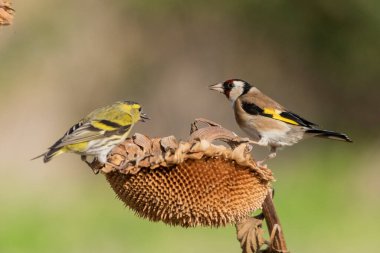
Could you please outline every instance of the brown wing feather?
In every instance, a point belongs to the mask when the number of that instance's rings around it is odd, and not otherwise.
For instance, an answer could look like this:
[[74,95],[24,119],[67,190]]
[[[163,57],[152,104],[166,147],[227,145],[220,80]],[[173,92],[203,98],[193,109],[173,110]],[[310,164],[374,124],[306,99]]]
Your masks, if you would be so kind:
[[94,140],[100,138],[104,135],[104,131],[103,130],[94,128],[89,122],[85,123],[82,122],[75,125],[68,130],[63,137],[56,142],[51,148],[58,148],[63,147],[67,145],[76,144],[82,142]]
[[285,108],[281,105],[269,97],[264,94],[256,88],[252,88],[249,93],[240,97],[241,101],[256,104],[258,107],[263,108],[270,108],[277,109],[282,111],[286,111],[286,108]]
[[[296,114],[289,111],[284,107],[275,101],[259,91],[257,88],[253,88],[248,94],[241,97],[242,107],[249,113],[251,112],[246,109],[251,109],[256,112],[256,110],[261,110],[263,111],[258,113],[264,116],[269,117],[290,124],[303,126],[311,128],[318,125],[307,120]],[[266,109],[278,110],[280,112],[273,111],[269,111],[265,112],[265,108]]]

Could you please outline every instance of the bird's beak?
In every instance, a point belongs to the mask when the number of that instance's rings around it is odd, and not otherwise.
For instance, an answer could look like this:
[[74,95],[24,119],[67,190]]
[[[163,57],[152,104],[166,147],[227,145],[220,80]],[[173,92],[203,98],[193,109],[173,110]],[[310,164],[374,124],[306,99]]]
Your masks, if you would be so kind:
[[149,120],[151,119],[147,116],[148,115],[143,112],[141,112],[140,115],[140,121],[142,122],[146,122],[144,121]]
[[220,93],[224,93],[223,83],[216,83],[218,84],[211,85],[209,86],[210,90],[214,90],[220,92]]

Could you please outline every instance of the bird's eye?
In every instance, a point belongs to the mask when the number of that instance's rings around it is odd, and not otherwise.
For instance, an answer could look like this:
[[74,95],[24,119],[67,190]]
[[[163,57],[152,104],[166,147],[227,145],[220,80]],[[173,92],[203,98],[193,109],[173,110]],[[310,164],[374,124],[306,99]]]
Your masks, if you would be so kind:
[[137,110],[140,112],[141,112],[142,108],[141,107]]
[[229,91],[234,88],[234,84],[232,80],[228,80],[224,82],[223,85],[224,90]]
[[234,86],[232,82],[227,82],[226,86],[227,88],[228,89],[232,89]]

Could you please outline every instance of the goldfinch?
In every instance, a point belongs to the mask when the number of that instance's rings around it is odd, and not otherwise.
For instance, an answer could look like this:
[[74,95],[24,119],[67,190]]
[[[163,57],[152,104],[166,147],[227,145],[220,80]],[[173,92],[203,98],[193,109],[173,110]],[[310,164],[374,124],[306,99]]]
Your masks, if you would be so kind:
[[270,153],[264,161],[275,157],[277,149],[284,146],[290,146],[298,142],[307,136],[313,136],[349,142],[353,142],[346,134],[320,129],[317,125],[288,110],[278,103],[264,94],[258,89],[247,82],[240,79],[233,79],[210,86],[210,89],[224,94],[229,99],[232,104],[236,121],[241,129],[249,135],[256,144],[270,147]]
[[47,152],[40,155],[34,158],[44,157],[43,161],[46,163],[56,156],[61,154],[70,152],[79,154],[82,156],[82,160],[86,161],[86,156],[93,156],[102,163],[107,163],[107,156],[111,149],[126,139],[129,133],[136,122],[148,119],[147,115],[142,112],[142,108],[138,103],[130,101],[119,101],[114,104],[99,108],[93,111],[68,130],[62,138],[61,138],[49,148]]

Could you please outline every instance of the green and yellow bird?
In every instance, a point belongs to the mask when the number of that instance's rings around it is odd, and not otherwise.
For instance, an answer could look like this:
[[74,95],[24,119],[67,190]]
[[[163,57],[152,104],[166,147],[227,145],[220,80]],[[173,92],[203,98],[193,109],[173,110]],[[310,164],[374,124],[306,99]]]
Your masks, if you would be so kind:
[[34,158],[44,157],[44,161],[45,163],[49,161],[54,157],[61,154],[70,152],[80,154],[84,160],[87,156],[94,156],[100,162],[105,164],[107,161],[107,156],[111,149],[125,140],[136,122],[149,119],[146,114],[142,112],[142,107],[138,103],[130,101],[119,101],[114,104],[99,108],[93,111],[68,130],[62,138],[61,138],[49,148],[47,152],[40,155]]

